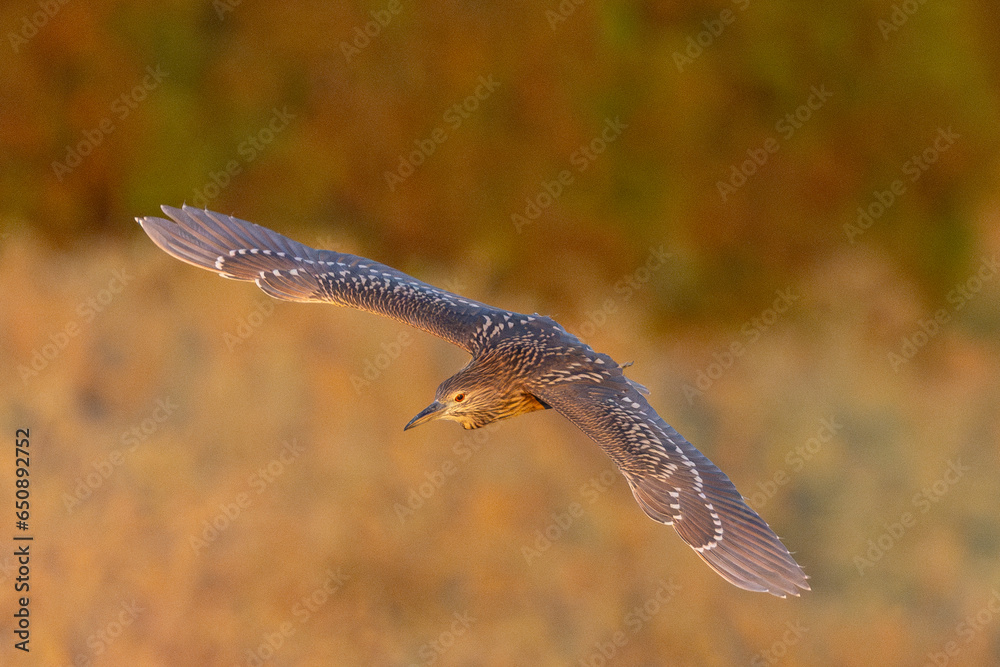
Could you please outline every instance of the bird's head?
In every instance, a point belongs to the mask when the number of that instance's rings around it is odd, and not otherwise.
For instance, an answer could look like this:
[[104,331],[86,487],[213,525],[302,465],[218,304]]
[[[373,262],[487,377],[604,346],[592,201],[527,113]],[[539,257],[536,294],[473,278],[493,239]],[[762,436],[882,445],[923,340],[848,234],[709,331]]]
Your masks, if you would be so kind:
[[481,427],[501,419],[548,407],[540,402],[529,393],[513,389],[504,391],[495,386],[496,378],[482,377],[474,367],[468,367],[441,383],[436,391],[435,400],[406,424],[404,431],[435,419],[447,419],[459,422],[467,430]]
[[447,419],[459,422],[466,429],[478,428],[494,420],[488,417],[497,401],[496,392],[489,387],[475,382],[460,373],[442,382],[436,392],[434,401],[407,423],[403,430],[406,430],[435,419]]

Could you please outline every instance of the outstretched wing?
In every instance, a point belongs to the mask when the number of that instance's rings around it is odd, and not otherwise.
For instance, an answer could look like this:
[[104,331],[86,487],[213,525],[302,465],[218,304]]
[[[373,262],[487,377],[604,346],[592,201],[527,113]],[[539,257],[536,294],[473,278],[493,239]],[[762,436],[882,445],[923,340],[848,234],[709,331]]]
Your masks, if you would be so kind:
[[809,590],[806,576],[778,538],[758,514],[745,503],[741,495],[726,475],[657,414],[635,388],[623,383],[608,384],[558,383],[532,390],[538,397],[572,422],[599,444],[612,458],[626,478],[639,505],[654,520],[671,525],[708,565],[729,582],[746,590],[767,592],[777,596],[799,595],[799,589]]
[[489,324],[491,316],[511,314],[430,285],[385,265],[361,257],[308,247],[261,226],[234,217],[186,206],[180,209],[163,205],[162,209],[173,221],[155,217],[136,218],[144,230],[159,247],[176,258],[199,267],[217,272],[223,277],[254,282],[270,296],[283,300],[325,302],[352,307],[387,316],[438,336],[473,353],[485,324]]

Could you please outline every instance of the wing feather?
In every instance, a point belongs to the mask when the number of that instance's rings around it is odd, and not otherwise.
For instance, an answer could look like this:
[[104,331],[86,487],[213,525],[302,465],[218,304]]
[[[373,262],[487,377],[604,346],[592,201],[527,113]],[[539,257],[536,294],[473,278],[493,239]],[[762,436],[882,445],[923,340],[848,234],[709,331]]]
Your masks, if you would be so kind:
[[311,248],[264,227],[233,217],[184,205],[182,209],[163,206],[163,211],[171,220],[155,217],[136,218],[144,230],[159,247],[177,259],[232,279],[253,281],[268,295],[281,300],[325,302],[357,308],[389,317],[436,335],[474,354],[485,316],[509,313],[435,287],[385,265],[358,256]]
[[766,592],[782,597],[809,589],[806,575],[764,520],[749,506],[726,475],[658,415],[634,387],[620,381],[601,384],[569,383],[531,388],[538,397],[572,422],[599,444],[616,463],[628,482],[639,505],[654,520],[671,525],[708,565],[729,582],[746,590]]

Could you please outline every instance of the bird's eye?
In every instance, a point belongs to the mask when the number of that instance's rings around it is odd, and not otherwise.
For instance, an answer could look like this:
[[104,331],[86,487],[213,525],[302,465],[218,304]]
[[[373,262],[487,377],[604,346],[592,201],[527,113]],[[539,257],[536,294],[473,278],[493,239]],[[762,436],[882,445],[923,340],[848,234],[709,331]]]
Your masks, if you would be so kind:
[[459,393],[454,396],[454,401],[457,402],[461,402],[465,400],[466,396],[464,393]]

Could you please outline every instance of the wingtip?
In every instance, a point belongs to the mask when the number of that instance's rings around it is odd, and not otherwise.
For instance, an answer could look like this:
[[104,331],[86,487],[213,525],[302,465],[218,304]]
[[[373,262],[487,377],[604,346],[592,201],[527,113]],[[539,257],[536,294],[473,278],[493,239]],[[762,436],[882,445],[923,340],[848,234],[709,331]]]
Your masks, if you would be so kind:
[[795,579],[787,578],[781,583],[790,585],[777,591],[773,590],[767,591],[770,593],[784,599],[788,596],[793,596],[800,599],[802,593],[812,591],[807,581],[808,577],[800,568],[799,573],[802,579]]
[[167,216],[176,221],[176,215],[183,215],[185,207],[186,209],[187,207],[185,203],[181,209],[167,205],[161,205],[161,209]]
[[808,584],[792,581],[790,586],[786,589],[768,590],[767,592],[780,598],[785,599],[788,597],[800,598],[802,593],[812,591]]

